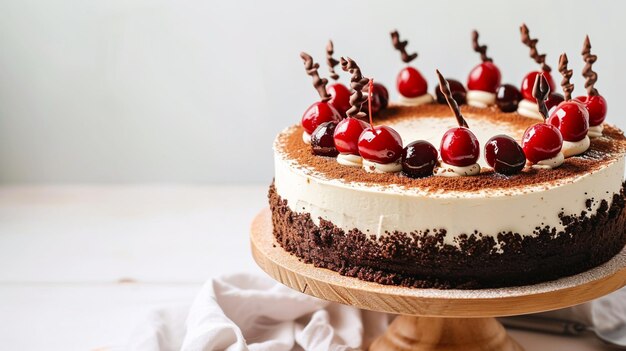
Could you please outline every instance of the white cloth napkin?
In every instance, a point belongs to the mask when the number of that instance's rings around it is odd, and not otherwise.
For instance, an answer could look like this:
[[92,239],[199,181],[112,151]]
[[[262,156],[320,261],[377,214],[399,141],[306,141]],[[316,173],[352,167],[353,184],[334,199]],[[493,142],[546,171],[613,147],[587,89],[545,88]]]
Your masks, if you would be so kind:
[[[195,351],[225,350],[230,351],[285,351],[289,350],[338,351],[365,348],[386,329],[393,316],[388,314],[361,310],[353,307],[325,301],[297,292],[278,283],[268,277],[244,274],[226,276],[207,281],[192,304],[180,304],[164,307],[150,314],[146,320],[137,327],[130,340],[128,349],[139,351],[168,351],[172,350]],[[622,290],[586,304],[550,313],[551,317],[574,320],[590,325],[622,322],[626,315],[626,290]]]

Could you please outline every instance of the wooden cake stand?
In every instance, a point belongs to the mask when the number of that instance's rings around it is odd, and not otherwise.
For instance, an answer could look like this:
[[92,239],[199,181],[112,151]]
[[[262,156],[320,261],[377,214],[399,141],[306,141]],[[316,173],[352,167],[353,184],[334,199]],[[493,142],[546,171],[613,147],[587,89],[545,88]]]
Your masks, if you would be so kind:
[[502,326],[494,317],[526,314],[568,307],[603,296],[626,285],[626,249],[610,261],[587,272],[555,281],[528,286],[477,290],[454,290],[420,289],[383,285],[340,275],[333,271],[306,264],[287,252],[275,241],[272,231],[271,215],[268,208],[257,215],[252,224],[251,235],[252,254],[258,265],[273,278],[291,288],[312,296],[364,309],[398,314],[385,333],[373,342],[369,351],[395,350],[418,351],[426,350],[467,351],[523,351],[522,347],[510,337]]

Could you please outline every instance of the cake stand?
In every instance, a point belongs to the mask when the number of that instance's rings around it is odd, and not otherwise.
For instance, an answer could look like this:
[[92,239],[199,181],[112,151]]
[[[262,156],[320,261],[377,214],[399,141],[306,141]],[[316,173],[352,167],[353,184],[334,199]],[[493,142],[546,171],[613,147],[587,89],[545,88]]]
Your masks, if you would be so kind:
[[251,245],[253,257],[259,266],[274,279],[291,288],[312,296],[364,309],[390,313],[399,315],[390,325],[385,333],[374,341],[370,347],[370,351],[390,350],[472,351],[523,351],[522,347],[509,336],[504,328],[494,317],[528,314],[573,306],[605,295],[626,285],[626,249],[605,264],[578,275],[535,285],[505,288],[474,290],[454,290],[420,289],[383,285],[344,276],[332,271],[301,262],[298,258],[285,251],[275,240],[272,232],[271,213],[265,208],[253,221],[251,231]]

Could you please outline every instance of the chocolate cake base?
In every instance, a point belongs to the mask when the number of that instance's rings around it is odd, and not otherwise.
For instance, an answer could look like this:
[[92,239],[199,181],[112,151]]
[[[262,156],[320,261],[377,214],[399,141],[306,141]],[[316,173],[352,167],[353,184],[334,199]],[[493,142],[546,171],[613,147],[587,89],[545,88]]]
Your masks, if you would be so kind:
[[580,273],[608,261],[626,245],[626,218],[624,186],[620,194],[615,194],[611,204],[603,200],[595,214],[588,217],[584,211],[578,216],[560,216],[565,228],[562,232],[548,226],[538,229],[538,235],[530,237],[511,232],[498,234],[499,245],[493,237],[475,233],[460,236],[460,247],[444,244],[445,230],[433,231],[425,233],[404,233],[394,232],[380,238],[372,235],[367,235],[356,229],[345,232],[330,222],[320,219],[319,226],[315,224],[309,214],[299,214],[292,211],[285,200],[281,199],[272,183],[268,195],[272,215],[273,231],[277,241],[287,251],[297,256],[305,262],[336,271],[343,275],[383,284],[422,288],[457,289],[479,289],[532,284]]

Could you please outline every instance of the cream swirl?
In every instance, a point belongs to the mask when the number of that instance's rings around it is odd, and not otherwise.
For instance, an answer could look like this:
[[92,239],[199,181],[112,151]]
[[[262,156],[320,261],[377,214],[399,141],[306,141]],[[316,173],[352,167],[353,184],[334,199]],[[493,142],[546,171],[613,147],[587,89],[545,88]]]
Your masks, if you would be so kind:
[[538,106],[537,104],[533,102],[526,99],[524,99],[519,103],[517,111],[520,115],[527,117],[539,119],[543,120],[543,118],[539,111]]
[[535,164],[532,165],[532,168],[539,169],[551,169],[556,168],[562,165],[564,161],[564,156],[562,152],[559,152],[555,157],[543,160],[540,161]]
[[311,135],[305,131],[302,134],[302,139],[305,144],[309,145],[311,142]]
[[599,124],[601,125],[594,126],[590,126],[588,130],[588,136],[591,138],[595,138],[603,136],[603,124]]
[[433,96],[428,93],[425,94],[417,97],[411,98],[400,95],[399,104],[409,106],[416,106],[425,104],[430,103],[432,103],[434,100]]
[[484,108],[489,106],[495,104],[496,100],[496,94],[488,92],[477,90],[468,90],[466,96],[468,105],[481,108]]
[[369,173],[393,173],[398,172],[402,170],[402,166],[399,159],[391,163],[383,164],[372,161],[367,160],[364,157],[362,161],[364,170]]
[[478,175],[481,169],[479,164],[477,163],[467,166],[456,166],[450,165],[444,162],[441,162],[440,166],[435,169],[434,174],[437,176],[450,177],[467,176],[471,176]]
[[590,140],[588,136],[585,136],[582,140],[574,142],[567,141],[563,140],[562,152],[565,158],[578,155],[583,153],[589,148],[590,144]]
[[357,155],[344,153],[340,153],[337,157],[337,162],[342,165],[346,166],[355,167],[361,167],[363,163],[363,160],[361,156]]

